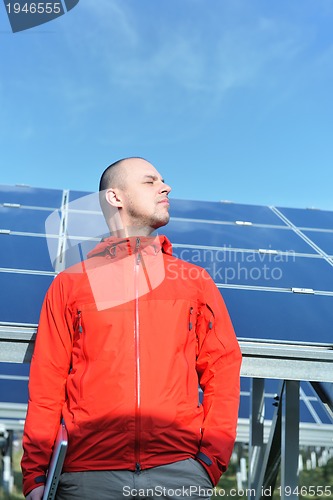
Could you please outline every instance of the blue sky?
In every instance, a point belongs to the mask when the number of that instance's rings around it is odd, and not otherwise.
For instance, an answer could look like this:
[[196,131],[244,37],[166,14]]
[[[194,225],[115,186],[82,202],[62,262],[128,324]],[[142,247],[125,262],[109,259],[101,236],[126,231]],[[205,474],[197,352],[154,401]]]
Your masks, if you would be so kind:
[[299,207],[312,207],[333,210],[333,0],[80,0],[79,4],[67,14],[39,27],[12,34],[3,3],[0,7],[0,140],[1,184],[14,185],[20,183],[41,187],[96,191],[101,171],[110,163],[124,156],[143,156],[152,162],[173,188],[171,195],[176,198],[199,200],[229,200],[239,203]]

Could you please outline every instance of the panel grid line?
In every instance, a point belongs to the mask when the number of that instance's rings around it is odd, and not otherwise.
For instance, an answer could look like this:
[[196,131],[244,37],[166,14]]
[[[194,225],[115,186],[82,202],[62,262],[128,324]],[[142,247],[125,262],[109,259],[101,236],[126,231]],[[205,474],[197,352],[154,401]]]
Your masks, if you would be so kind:
[[296,226],[285,216],[275,207],[271,206],[271,210],[287,224],[288,224],[293,231],[310,246],[331,266],[333,267],[333,261],[326,252],[325,252],[309,238]]

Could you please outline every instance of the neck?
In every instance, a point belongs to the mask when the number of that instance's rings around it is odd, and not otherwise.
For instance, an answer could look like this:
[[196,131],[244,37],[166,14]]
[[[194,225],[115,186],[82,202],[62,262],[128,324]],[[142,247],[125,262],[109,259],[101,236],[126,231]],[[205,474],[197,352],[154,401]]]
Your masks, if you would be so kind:
[[155,230],[155,228],[147,224],[148,225],[137,223],[135,221],[127,219],[118,211],[111,217],[107,220],[107,224],[110,232],[110,235],[123,238],[125,237],[146,236],[150,236]]
[[150,236],[154,231],[154,229],[146,226],[142,227],[139,227],[133,226],[131,227],[125,227],[121,229],[112,230],[112,228],[110,228],[110,235],[113,236],[123,238],[129,237],[144,236]]

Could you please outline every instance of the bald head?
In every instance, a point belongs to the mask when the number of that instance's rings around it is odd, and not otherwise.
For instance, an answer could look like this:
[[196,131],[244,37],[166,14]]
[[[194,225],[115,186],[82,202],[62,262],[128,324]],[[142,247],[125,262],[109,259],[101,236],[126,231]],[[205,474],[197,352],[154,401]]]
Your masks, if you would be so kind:
[[123,167],[128,163],[129,159],[122,159],[113,163],[106,168],[103,173],[100,180],[99,189],[100,192],[110,188],[119,188],[124,189],[125,186],[126,168]]
[[150,163],[143,158],[139,157],[128,157],[116,161],[108,166],[104,171],[101,176],[99,185],[99,189],[100,205],[105,218],[107,219],[109,216],[109,205],[105,199],[105,194],[106,190],[111,189],[116,189],[125,190],[126,188],[127,174],[135,167],[137,163],[143,163],[141,162]]

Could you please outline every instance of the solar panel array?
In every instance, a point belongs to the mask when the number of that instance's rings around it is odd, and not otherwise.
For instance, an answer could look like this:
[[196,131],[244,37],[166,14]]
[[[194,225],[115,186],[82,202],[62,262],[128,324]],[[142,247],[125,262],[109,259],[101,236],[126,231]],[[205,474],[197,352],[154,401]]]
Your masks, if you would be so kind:
[[[316,210],[248,205],[225,202],[214,202],[171,200],[171,221],[162,231],[172,240],[175,255],[206,268],[215,281],[226,301],[238,338],[285,340],[294,342],[332,344],[333,306],[333,212]],[[0,305],[0,324],[37,325],[41,304],[46,291],[57,272],[79,260],[98,242],[107,229],[99,208],[97,194],[72,191],[35,188],[24,186],[0,186],[0,283],[2,294]],[[28,366],[2,364],[0,377],[6,378],[6,374],[18,378],[1,384],[0,401],[26,402],[27,396],[26,377]],[[328,422],[328,418],[311,389],[304,385],[302,396],[303,414],[307,421],[316,421],[315,413],[322,422]],[[242,379],[242,393],[241,416],[249,417],[248,397],[249,393],[248,380]]]
[[333,212],[314,210],[253,206],[228,203],[189,202],[177,200],[173,204],[173,219],[166,230],[174,244],[176,253],[204,266],[211,274],[220,289],[227,304],[239,337],[310,342],[332,343],[333,297]]

